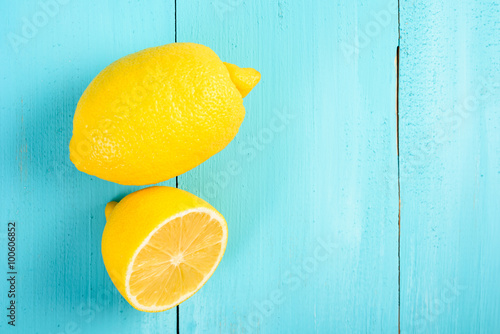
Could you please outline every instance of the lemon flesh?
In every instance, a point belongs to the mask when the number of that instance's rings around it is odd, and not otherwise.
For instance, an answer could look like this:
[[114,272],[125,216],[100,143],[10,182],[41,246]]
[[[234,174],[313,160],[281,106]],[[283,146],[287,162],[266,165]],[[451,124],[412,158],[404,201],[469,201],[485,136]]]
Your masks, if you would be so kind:
[[149,312],[158,312],[170,309],[188,298],[201,288],[213,273],[221,260],[227,244],[227,225],[222,215],[207,203],[193,195],[179,189],[167,187],[150,187],[131,194],[118,203],[110,202],[106,208],[107,223],[103,234],[102,245],[102,255],[107,270],[115,286],[129,303],[138,310]]
[[148,49],[123,57],[110,65],[97,75],[87,88],[78,102],[73,121],[73,134],[70,144],[70,159],[79,170],[106,180],[126,185],[143,185],[161,182],[181,174],[197,166],[226,147],[237,133],[245,115],[243,98],[260,80],[259,72],[223,62],[209,47],[193,43],[176,43]]

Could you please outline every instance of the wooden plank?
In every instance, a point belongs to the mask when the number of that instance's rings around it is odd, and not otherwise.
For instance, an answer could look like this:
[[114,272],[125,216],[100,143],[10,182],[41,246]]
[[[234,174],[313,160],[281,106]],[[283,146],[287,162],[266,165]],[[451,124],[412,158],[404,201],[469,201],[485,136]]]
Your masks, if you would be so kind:
[[225,256],[215,274],[197,294],[180,306],[180,333],[224,333],[258,332],[263,333],[377,333],[396,332],[398,323],[398,205],[396,133],[396,74],[394,62],[398,38],[397,2],[373,1],[338,2],[193,0],[177,2],[177,40],[201,43],[211,47],[225,61],[258,69],[262,74],[262,81],[245,100],[247,115],[237,137],[225,150],[195,169],[179,177],[179,187],[205,198],[224,214],[229,224],[229,241]]
[[499,5],[497,1],[460,1],[420,2],[403,0],[401,4],[400,117],[401,209],[401,333],[500,333],[500,243],[500,200],[498,194],[500,187],[500,119],[498,111],[500,100],[498,91],[500,70],[498,32]]
[[[1,113],[1,226],[2,252],[6,251],[7,220],[15,220],[18,225],[18,265],[17,324],[14,333],[156,333],[174,332],[176,328],[175,311],[158,314],[148,314],[136,311],[122,298],[113,286],[102,263],[100,241],[105,222],[104,207],[108,201],[119,198],[137,189],[113,184],[78,172],[70,162],[68,145],[71,135],[73,113],[81,93],[99,71],[116,59],[144,48],[174,42],[174,1],[148,1],[147,6],[141,0],[116,3],[57,0],[40,2],[46,4],[57,4],[48,7],[34,1],[2,2],[0,13],[2,67],[0,99]],[[2,271],[0,305],[7,307],[7,282]],[[0,333],[9,332],[5,316],[1,316]],[[20,36],[22,43],[18,45],[11,41],[13,34]],[[175,180],[165,183],[175,185]]]

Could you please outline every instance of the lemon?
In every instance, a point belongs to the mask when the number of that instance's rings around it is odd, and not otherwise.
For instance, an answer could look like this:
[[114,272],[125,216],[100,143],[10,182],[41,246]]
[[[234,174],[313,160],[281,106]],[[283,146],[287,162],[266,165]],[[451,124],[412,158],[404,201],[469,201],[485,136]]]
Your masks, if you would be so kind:
[[158,183],[179,175],[195,167],[223,149],[236,135],[245,115],[243,99],[260,80],[260,73],[255,70],[222,62],[209,47],[191,43],[176,43],[148,49],[123,57],[110,65],[97,75],[84,92],[78,103],[73,120],[73,134],[70,144],[70,159],[79,170],[106,180],[126,185],[141,185]]
[[127,301],[137,310],[149,312],[160,312],[171,308],[183,302],[201,288],[214,272],[221,260],[227,244],[227,225],[223,217],[211,205],[199,198],[185,191],[171,187],[157,186],[140,190],[127,196],[118,203],[110,201],[105,210],[107,220],[102,239],[102,254],[105,266],[115,286]]

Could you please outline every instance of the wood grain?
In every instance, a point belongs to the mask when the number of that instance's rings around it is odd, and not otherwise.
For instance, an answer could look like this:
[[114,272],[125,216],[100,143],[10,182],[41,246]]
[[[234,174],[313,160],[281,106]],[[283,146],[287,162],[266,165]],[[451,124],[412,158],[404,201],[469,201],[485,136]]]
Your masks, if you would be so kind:
[[496,1],[463,1],[419,2],[401,1],[400,120],[401,201],[401,333],[500,333],[500,287],[498,283],[500,272],[500,218],[500,120],[498,109],[500,102],[498,90],[500,78],[498,28],[499,7]]
[[[198,293],[180,306],[180,332],[259,333],[377,333],[396,332],[398,319],[398,213],[395,94],[396,73],[394,63],[397,44],[397,5],[391,8],[383,1],[330,2],[268,1],[178,1],[178,41],[193,41],[210,46],[225,61],[258,69],[262,74],[262,82],[244,99],[247,115],[236,139],[223,151],[195,169],[179,177],[179,187],[206,199],[226,217],[229,227],[229,240],[225,256],[215,274]],[[367,33],[371,35],[354,50],[356,38]],[[381,11],[387,11],[387,20],[380,23],[375,16]]]
[[[14,329],[0,320],[0,333],[214,333],[397,333],[399,320],[401,333],[500,333],[500,243],[500,154],[498,4],[495,0],[423,2],[397,1],[298,1],[186,0],[113,2],[52,0],[5,2],[0,6],[0,112],[0,219],[0,247],[5,250],[7,221],[18,222],[18,326]],[[247,116],[235,140],[223,151],[178,179],[179,187],[206,199],[226,217],[229,225],[229,245],[219,268],[205,286],[177,310],[152,315],[135,311],[115,290],[103,266],[100,250],[105,204],[138,189],[110,183],[78,172],[70,162],[68,149],[74,110],[81,93],[96,74],[115,59],[144,48],[174,42],[175,38],[180,42],[197,42],[211,47],[225,61],[260,70],[263,81],[245,98]],[[399,86],[399,167],[398,171],[395,55],[400,42]],[[0,307],[6,305],[7,281],[0,272]],[[401,200],[401,232],[398,246],[399,196]],[[175,179],[163,183],[175,187]]]
[[[101,258],[100,243],[105,222],[104,207],[108,201],[119,198],[137,189],[107,182],[77,171],[70,161],[68,147],[72,129],[72,120],[77,101],[88,84],[97,73],[116,59],[144,48],[174,42],[174,2],[150,1],[146,7],[142,1],[119,2],[88,2],[66,1],[51,11],[42,8],[38,1],[3,2],[1,6],[1,50],[2,54],[1,97],[1,215],[2,256],[6,250],[5,241],[8,220],[18,221],[18,323],[14,329],[8,328],[3,311],[0,326],[0,333],[157,333],[174,332],[176,328],[175,313],[149,314],[137,312],[117,292],[107,274]],[[26,43],[15,49],[6,37],[10,32],[23,36],[23,19],[42,21],[44,13],[48,21],[36,29]],[[2,270],[0,288],[2,310],[6,304],[7,283]]]

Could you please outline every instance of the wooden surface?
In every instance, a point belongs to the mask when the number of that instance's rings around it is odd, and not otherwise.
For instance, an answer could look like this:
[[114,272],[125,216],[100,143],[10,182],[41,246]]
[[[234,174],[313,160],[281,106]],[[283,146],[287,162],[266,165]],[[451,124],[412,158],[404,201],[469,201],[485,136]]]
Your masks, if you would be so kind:
[[[0,333],[300,333],[398,333],[446,333],[500,333],[500,200],[500,154],[498,6],[496,1],[461,2],[447,0],[438,5],[408,1],[395,2],[379,1],[296,1],[188,0],[109,2],[60,0],[58,7],[47,7],[34,0],[0,4],[0,78],[1,142],[0,239],[6,263],[7,221],[17,221],[17,327],[10,327],[2,314]],[[225,216],[229,226],[229,244],[220,266],[204,288],[177,309],[151,315],[134,310],[115,290],[103,266],[100,250],[105,204],[139,188],[109,183],[77,171],[70,162],[68,149],[74,110],[81,93],[96,74],[115,59],[144,48],[176,41],[207,44],[225,61],[258,69],[263,79],[244,101],[248,113],[237,137],[225,150],[177,179],[179,187],[206,199]],[[0,308],[8,307],[6,269],[0,273]],[[399,88],[395,60],[400,45]],[[399,89],[399,126],[396,98]],[[33,32],[25,26],[37,22]],[[163,184],[175,186],[175,178]]]
[[[101,238],[105,223],[104,206],[108,201],[120,198],[138,188],[113,184],[79,172],[69,160],[69,142],[72,131],[72,120],[76,104],[83,91],[97,73],[116,59],[143,48],[175,41],[175,4],[162,1],[149,1],[147,7],[138,0],[120,7],[117,3],[72,1],[60,6],[56,14],[16,51],[5,37],[10,31],[22,36],[23,16],[30,20],[43,10],[37,1],[2,3],[1,35],[2,69],[1,83],[2,193],[1,215],[2,249],[6,255],[7,222],[14,219],[18,224],[18,296],[17,324],[15,329],[8,325],[3,314],[0,323],[0,332],[53,334],[66,333],[154,333],[176,332],[176,311],[159,314],[150,314],[138,312],[131,308],[114,287],[104,267],[100,250]],[[3,269],[0,287],[2,311],[8,301],[6,275]],[[176,185],[174,180],[166,184]]]
[[499,3],[492,1],[448,1],[427,4],[410,1],[401,1],[400,101],[401,241],[401,333],[500,333],[500,143],[499,86],[500,80]]
[[[222,152],[194,170],[179,177],[179,187],[200,195],[218,208],[229,222],[229,239],[226,254],[218,270],[200,293],[180,307],[180,333],[230,332],[293,333],[309,333],[381,331],[390,328],[397,330],[397,273],[398,198],[397,189],[387,181],[397,182],[396,121],[395,105],[396,77],[394,62],[397,44],[397,19],[357,55],[347,55],[339,46],[342,42],[349,43],[357,26],[362,29],[371,18],[370,12],[385,8],[382,1],[368,1],[341,5],[326,1],[311,3],[295,1],[273,3],[264,1],[242,3],[223,13],[221,19],[208,1],[178,2],[178,41],[199,41],[210,46],[226,61],[257,68],[262,74],[262,80],[245,100],[247,115],[236,139]],[[239,169],[225,180],[221,175],[230,174],[232,160]],[[329,254],[323,251],[322,243],[332,244]],[[285,117],[277,130],[272,124]],[[219,185],[213,191],[210,183]]]

